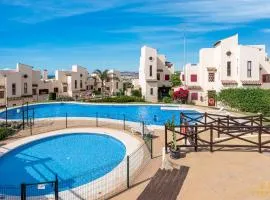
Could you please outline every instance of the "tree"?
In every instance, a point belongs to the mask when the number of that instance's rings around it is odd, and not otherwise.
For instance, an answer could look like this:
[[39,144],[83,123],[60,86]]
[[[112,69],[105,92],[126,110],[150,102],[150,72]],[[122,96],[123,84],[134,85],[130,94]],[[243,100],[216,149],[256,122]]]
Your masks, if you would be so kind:
[[101,91],[103,95],[105,84],[105,82],[108,78],[108,71],[110,70],[105,69],[107,70],[102,71],[98,69],[93,72],[95,74],[100,78],[101,82]]
[[175,72],[171,77],[172,86],[174,87],[177,86],[181,86],[182,84],[181,80],[180,79],[180,73],[179,72]]

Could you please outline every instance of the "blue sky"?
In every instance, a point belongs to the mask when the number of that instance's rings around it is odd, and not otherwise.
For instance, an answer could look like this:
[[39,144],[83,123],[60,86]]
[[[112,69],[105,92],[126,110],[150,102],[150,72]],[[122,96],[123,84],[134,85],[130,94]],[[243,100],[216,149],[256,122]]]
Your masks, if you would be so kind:
[[91,71],[97,68],[103,69],[108,68],[113,68],[121,70],[138,71],[140,49],[141,45],[148,45],[158,49],[160,53],[166,54],[167,58],[174,63],[178,69],[184,64],[183,43],[184,32],[187,38],[187,62],[197,62],[199,48],[209,47],[216,41],[225,37],[238,33],[242,44],[266,44],[270,49],[270,11],[269,0],[146,0],[36,0],[0,0],[0,9],[1,13],[0,24],[0,68],[14,68],[17,62],[25,63],[42,69],[47,68],[51,74],[55,69],[70,69],[72,64],[79,64],[86,67]]

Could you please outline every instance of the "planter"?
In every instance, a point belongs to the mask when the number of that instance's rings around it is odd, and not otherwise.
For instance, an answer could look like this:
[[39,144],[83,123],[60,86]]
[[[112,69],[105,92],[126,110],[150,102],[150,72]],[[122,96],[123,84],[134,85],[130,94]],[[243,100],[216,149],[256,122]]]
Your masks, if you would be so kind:
[[174,159],[179,159],[180,157],[180,148],[175,149],[177,150],[170,149],[170,157]]

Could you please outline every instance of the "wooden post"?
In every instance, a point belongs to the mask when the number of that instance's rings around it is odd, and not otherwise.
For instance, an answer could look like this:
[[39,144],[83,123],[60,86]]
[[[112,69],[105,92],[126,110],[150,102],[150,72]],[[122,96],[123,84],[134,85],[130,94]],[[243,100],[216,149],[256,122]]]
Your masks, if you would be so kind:
[[229,133],[229,125],[230,127],[229,123],[230,117],[231,116],[227,115],[227,133]]
[[195,133],[194,138],[195,138],[194,145],[195,143],[194,149],[196,153],[198,150],[198,131],[197,122],[195,125],[195,131],[194,131]]
[[260,115],[260,123],[258,137],[258,142],[259,146],[258,151],[259,149],[259,153],[262,153],[262,144],[261,139],[262,131],[262,127],[263,123],[262,125],[262,120],[263,118],[261,113]]
[[211,123],[210,130],[210,151],[213,152],[213,126]]
[[184,121],[184,115],[182,111],[180,114],[180,126]]
[[220,118],[218,118],[218,138],[220,138]]
[[165,152],[168,153],[167,148],[168,148],[167,145],[167,125],[165,125]]
[[[254,119],[252,115],[251,119],[251,123],[252,129],[253,131],[253,121]],[[253,135],[253,132],[250,133]]]
[[206,130],[207,120],[207,112],[205,112],[204,115],[205,120],[204,121],[205,130]]

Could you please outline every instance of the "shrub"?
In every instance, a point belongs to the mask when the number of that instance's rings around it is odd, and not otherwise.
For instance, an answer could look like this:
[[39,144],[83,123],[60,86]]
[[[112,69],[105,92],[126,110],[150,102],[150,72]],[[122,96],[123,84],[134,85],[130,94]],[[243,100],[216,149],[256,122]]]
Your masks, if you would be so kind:
[[49,97],[48,100],[56,100],[56,93],[49,93]]
[[133,90],[131,91],[131,95],[135,97],[142,97],[141,90],[137,89],[138,90]]
[[218,95],[218,100],[222,102],[224,105],[246,112],[258,113],[259,112],[266,115],[270,116],[270,90],[266,90],[257,88],[251,88],[247,89],[241,88],[233,88],[229,89],[226,89],[221,91]]
[[170,97],[165,97],[161,100],[165,103],[172,103],[172,98]]
[[120,103],[138,102],[144,102],[144,100],[142,98],[129,96],[119,96],[115,97],[105,97],[101,99],[91,99],[87,101],[90,102],[97,102],[95,103],[101,102],[105,102]]
[[59,96],[55,99],[58,101],[74,101],[74,98],[69,96]]
[[8,137],[9,136],[14,134],[15,132],[15,130],[11,128],[2,128],[1,126],[0,131],[0,140],[2,140]]
[[188,97],[189,91],[185,89],[181,88],[178,90],[173,92],[173,99],[179,101],[183,103],[186,103],[188,99]]

